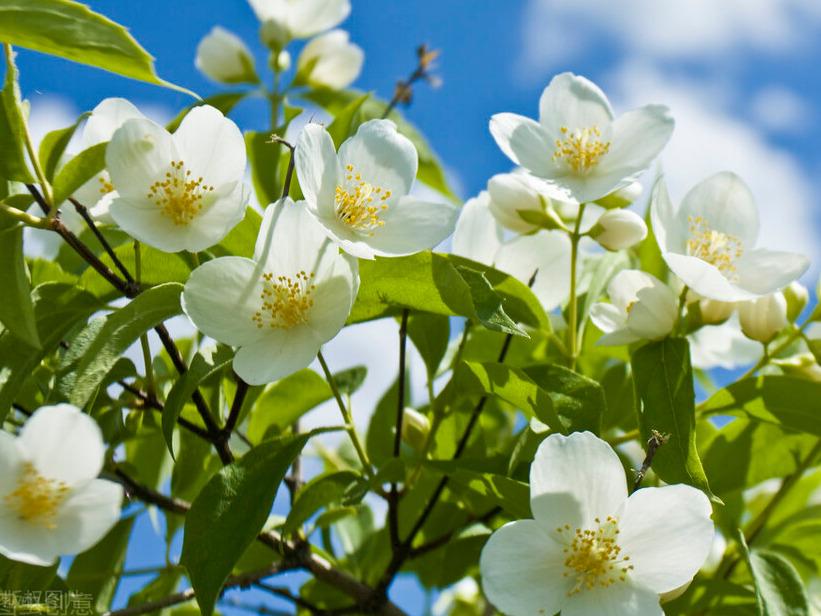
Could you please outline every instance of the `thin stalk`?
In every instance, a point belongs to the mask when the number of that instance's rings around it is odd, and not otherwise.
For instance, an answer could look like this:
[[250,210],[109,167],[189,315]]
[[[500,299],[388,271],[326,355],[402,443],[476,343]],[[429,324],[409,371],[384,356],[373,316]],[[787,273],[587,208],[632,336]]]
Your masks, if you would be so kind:
[[568,324],[569,346],[571,369],[575,369],[576,362],[578,355],[578,310],[577,283],[578,247],[581,237],[580,230],[585,204],[580,204],[573,231],[570,237],[571,243],[570,284],[570,291],[568,317]]
[[[146,392],[149,398],[156,399],[156,383],[154,375],[150,348],[147,333],[143,333],[140,337],[140,342],[145,368],[145,374]],[[133,244],[135,257],[135,282],[139,285],[141,281],[141,257],[140,242],[135,240]]]
[[50,229],[50,224],[47,219],[35,216],[1,202],[0,203],[0,211],[8,217],[12,218],[22,223],[27,226],[46,230]]
[[352,416],[350,411],[345,404],[335,380],[321,351],[320,351],[317,356],[327,381],[335,398],[345,423],[346,432],[347,431],[365,472],[369,477],[373,474],[371,463],[356,431]]

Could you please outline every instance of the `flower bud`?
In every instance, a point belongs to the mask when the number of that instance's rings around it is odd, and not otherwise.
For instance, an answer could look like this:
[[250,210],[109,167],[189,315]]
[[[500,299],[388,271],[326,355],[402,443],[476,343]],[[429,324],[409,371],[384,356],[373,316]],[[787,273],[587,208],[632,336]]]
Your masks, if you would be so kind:
[[740,322],[743,333],[749,338],[764,343],[768,343],[782,330],[788,325],[787,314],[787,303],[782,293],[778,292],[761,298],[739,303],[738,308]]
[[275,18],[263,20],[260,29],[260,38],[265,45],[270,49],[277,52],[283,49],[290,41],[292,36],[287,24],[280,20]]
[[632,211],[620,209],[606,211],[590,231],[590,235],[602,246],[608,250],[615,251],[628,248],[643,240],[647,236],[648,230],[643,219]]
[[637,200],[641,195],[643,191],[642,185],[638,182],[632,182],[632,183],[596,201],[596,204],[608,210],[627,207]]
[[736,307],[736,303],[707,299],[701,299],[698,303],[703,325],[713,325],[720,324],[727,320],[732,314]]
[[297,61],[297,74],[295,80],[295,84],[307,84],[335,89],[343,89],[350,85],[360,74],[364,60],[364,51],[358,46],[349,42],[349,32],[337,29],[317,37],[310,41],[302,50]]
[[195,62],[196,67],[205,75],[216,82],[228,84],[245,83],[255,83],[259,81],[255,70],[254,61],[250,51],[240,38],[223,28],[216,26],[199,42]]
[[425,447],[431,426],[428,417],[411,408],[407,407],[404,410],[401,435],[403,441],[417,451],[423,451]]
[[488,182],[488,192],[491,198],[490,205],[491,212],[501,225],[517,233],[526,234],[542,228],[555,229],[564,225],[550,206],[550,201],[548,197],[539,191],[538,180],[524,173],[495,174]]
[[292,61],[291,54],[286,50],[285,49],[278,51],[272,50],[269,56],[269,65],[274,72],[280,73],[289,70],[291,67]]
[[787,318],[789,322],[795,322],[809,301],[809,293],[807,288],[797,281],[794,281],[782,290],[787,304]]
[[774,359],[773,363],[782,369],[785,374],[817,382],[821,382],[821,368],[812,353],[804,353],[785,359]]

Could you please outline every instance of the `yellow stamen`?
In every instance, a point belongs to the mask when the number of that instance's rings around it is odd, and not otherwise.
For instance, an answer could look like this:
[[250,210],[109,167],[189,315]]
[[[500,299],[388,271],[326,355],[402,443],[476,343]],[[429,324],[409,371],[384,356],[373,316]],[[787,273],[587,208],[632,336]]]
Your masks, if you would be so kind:
[[203,200],[207,193],[214,191],[214,186],[206,185],[202,176],[194,179],[191,171],[185,168],[183,160],[171,162],[169,171],[165,173],[164,178],[155,182],[150,186],[147,198],[151,200],[161,208],[163,214],[172,220],[175,225],[187,225],[199,214],[203,206]]
[[609,515],[603,523],[596,517],[596,529],[571,529],[570,524],[555,529],[559,536],[565,543],[565,571],[562,576],[573,579],[574,584],[566,595],[572,596],[584,591],[608,587],[618,582],[624,582],[634,566],[627,564],[631,557],[622,554],[622,548],[616,543],[619,532],[618,521]]
[[388,209],[388,201],[392,195],[391,191],[371,184],[362,179],[361,174],[355,171],[354,166],[350,164],[346,166],[344,184],[336,186],[335,195],[336,210],[338,218],[356,230],[373,235],[374,230],[384,226],[384,221],[380,219],[380,214]]
[[707,221],[701,216],[688,216],[690,238],[687,243],[687,249],[688,255],[693,256],[713,265],[726,276],[735,277],[736,271],[735,261],[743,255],[743,243],[738,237],[712,229]]
[[99,179],[101,186],[99,190],[101,195],[105,195],[114,191],[115,189],[113,185],[110,180],[110,178],[107,173],[103,173],[103,174]]
[[574,173],[584,175],[596,166],[602,157],[608,153],[611,145],[610,141],[604,142],[600,139],[601,132],[596,126],[589,128],[577,129],[571,132],[567,127],[561,127],[562,139],[556,139],[555,144],[556,148],[552,157],[553,161],[564,160]]
[[69,494],[69,487],[63,482],[46,478],[39,474],[31,463],[24,463],[18,481],[16,489],[5,496],[4,500],[7,506],[16,514],[19,519],[51,530],[56,527],[55,518],[60,506]]
[[313,271],[309,274],[304,271],[300,271],[293,277],[281,275],[276,277],[270,273],[264,273],[263,278],[263,289],[260,295],[262,302],[260,309],[251,317],[259,329],[267,326],[273,329],[288,329],[301,324],[307,323],[310,310],[314,306],[313,293],[316,287],[312,282],[315,277]]

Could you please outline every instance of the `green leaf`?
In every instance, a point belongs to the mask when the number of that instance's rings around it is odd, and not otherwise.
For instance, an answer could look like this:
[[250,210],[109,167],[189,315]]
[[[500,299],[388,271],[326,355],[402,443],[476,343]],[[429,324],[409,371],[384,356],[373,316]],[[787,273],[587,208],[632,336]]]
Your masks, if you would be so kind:
[[327,130],[332,138],[336,149],[348,138],[353,135],[361,122],[357,117],[364,103],[370,98],[371,94],[367,93],[354,99],[344,107],[334,114],[334,120],[327,126]]
[[[0,179],[31,183],[33,179],[27,165],[24,143],[25,137],[25,122],[21,110],[21,104],[18,80],[18,72],[13,59],[13,54],[6,54],[6,63],[5,80],[0,100],[0,152],[4,153],[0,157]],[[2,17],[0,17],[0,40],[6,40],[2,35]],[[0,5],[0,16],[3,11],[3,5]]]
[[252,181],[258,202],[264,207],[279,200],[282,190],[282,184],[278,172],[278,162],[286,149],[284,145],[269,141],[272,133],[266,132],[246,131],[244,136],[251,170]]
[[414,313],[408,318],[407,331],[408,335],[425,363],[428,379],[432,380],[437,374],[439,366],[447,350],[450,336],[450,319],[446,316],[427,313]]
[[528,418],[535,417],[557,431],[566,432],[567,428],[557,414],[551,396],[528,376],[523,370],[497,363],[464,362],[455,382],[467,382],[476,391],[493,396],[510,404],[525,413]]
[[40,143],[38,151],[38,158],[43,169],[45,176],[49,181],[53,181],[57,167],[69,143],[80,123],[88,117],[91,113],[83,113],[75,123],[65,128],[52,131],[46,134]]
[[177,420],[185,404],[202,382],[214,374],[224,369],[233,360],[233,353],[229,347],[221,345],[215,347],[201,349],[194,357],[187,371],[176,380],[167,396],[162,415],[162,431],[170,454],[174,457],[173,442],[173,435]]
[[[0,588],[4,591],[36,591],[48,588],[53,582],[60,562],[44,567],[14,561],[0,555]],[[1,602],[0,607],[5,607]]]
[[306,433],[298,436],[265,442],[250,451],[238,461],[225,467],[206,484],[192,505],[186,517],[181,563],[186,567],[202,613],[210,616],[223,584],[239,559],[264,526],[272,506],[277,490],[294,458],[299,454],[309,437]]
[[268,386],[256,401],[250,413],[248,436],[252,442],[258,442],[264,439],[269,430],[273,429],[279,432],[289,427],[304,414],[332,397],[332,393],[325,379],[312,370],[305,368]]
[[175,132],[186,115],[194,108],[203,105],[208,105],[214,107],[227,116],[239,102],[241,102],[251,91],[239,91],[237,92],[224,92],[216,94],[194,102],[183,109],[166,125],[166,129],[170,132]]
[[489,330],[520,336],[529,337],[505,312],[502,306],[503,300],[493,289],[483,272],[461,265],[456,265],[457,271],[469,287],[477,318]]
[[[365,260],[360,261],[360,289],[348,323],[356,323],[399,314],[403,308],[447,316],[465,316],[488,324],[497,316],[504,321],[504,317],[495,313],[492,308],[500,306],[509,318],[535,328],[550,331],[549,321],[539,302],[527,285],[508,275],[478,263],[452,255],[439,254],[428,251],[406,257]],[[477,283],[475,275],[465,274],[472,280],[470,285],[459,271],[458,265],[481,273],[494,293],[501,300],[501,305],[490,295],[484,281]]]
[[313,515],[321,508],[326,507],[330,504],[340,502],[351,484],[357,481],[359,475],[351,471],[340,471],[320,475],[312,479],[298,492],[282,530],[283,534],[289,534],[296,531]]
[[37,331],[28,272],[23,252],[23,226],[9,219],[0,217],[0,268],[0,289],[3,289],[3,299],[0,303],[0,322],[26,344],[36,348],[40,347],[40,339]]
[[763,550],[749,550],[742,538],[741,542],[754,583],[759,616],[809,616],[810,612],[809,601],[807,594],[800,577],[794,566],[781,555],[771,551]]
[[372,414],[366,435],[365,447],[370,459],[378,468],[392,459],[392,450],[398,401],[398,378],[381,397]]
[[128,304],[105,317],[102,323],[92,322],[75,338],[66,356],[64,365],[73,367],[72,373],[67,375],[70,386],[69,401],[81,408],[89,401],[99,385],[122,354],[146,331],[181,312],[180,301],[182,285],[175,283],[168,283],[144,291]]
[[818,401],[821,397],[821,383],[790,376],[773,375],[743,379],[716,393],[700,406],[700,410],[711,415],[720,414],[746,417],[758,421],[776,424],[788,429],[821,436]]
[[32,294],[34,305],[34,312],[41,343],[41,349],[21,347],[19,340],[7,330],[0,333],[0,418],[5,418],[19,391],[43,359],[79,322],[84,320],[101,307],[97,299],[91,295],[71,284],[57,283],[47,283],[35,288]]
[[[450,186],[442,164],[424,137],[398,110],[393,110],[388,118],[395,122],[399,131],[414,143],[419,156],[418,179],[454,202],[461,201]],[[354,101],[363,97],[363,92],[355,90],[313,89],[301,95],[306,99],[322,107],[336,117]],[[389,104],[383,100],[372,96],[363,101],[358,111],[356,121],[351,124],[350,131],[354,132],[358,125],[368,120],[382,117]]]
[[530,490],[528,484],[498,474],[477,472],[463,467],[465,462],[450,460],[443,461],[437,460],[425,461],[426,466],[433,468],[447,475],[453,481],[490,500],[516,518],[531,518],[530,497]]
[[597,382],[567,368],[557,365],[545,364],[527,367],[523,370],[533,381],[549,394],[556,413],[570,431],[590,431],[599,435],[603,415],[606,411],[606,402],[603,389]]
[[98,144],[84,150],[69,160],[60,170],[55,177],[53,185],[55,204],[61,204],[83,185],[98,173],[104,169],[107,142]]
[[367,367],[360,365],[338,372],[334,374],[334,380],[340,392],[344,395],[351,395],[359,389],[365,381],[367,374]]
[[91,10],[85,5],[69,0],[4,0],[0,5],[0,41],[61,57],[76,62],[93,66],[130,78],[170,88],[193,95],[190,91],[160,79],[155,72],[152,58],[129,33],[126,28]]
[[642,403],[639,418],[641,432],[644,439],[650,439],[652,429],[669,436],[667,442],[658,449],[653,461],[652,468],[661,479],[668,483],[686,483],[700,489],[712,496],[696,446],[695,413],[695,398],[688,340],[680,338],[669,338],[658,342],[651,343],[635,351],[632,356],[632,366],[637,390]]
[[129,517],[119,521],[100,542],[90,549],[75,558],[66,578],[67,585],[74,591],[94,597],[96,612],[101,613],[109,609],[119,582],[125,560],[126,551],[134,522],[134,517]]

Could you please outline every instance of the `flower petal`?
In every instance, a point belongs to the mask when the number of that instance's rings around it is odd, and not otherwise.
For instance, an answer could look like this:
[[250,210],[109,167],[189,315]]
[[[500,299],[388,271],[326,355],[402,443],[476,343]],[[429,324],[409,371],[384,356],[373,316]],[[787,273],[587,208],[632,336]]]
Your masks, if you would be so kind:
[[759,222],[758,211],[751,191],[740,177],[731,172],[720,172],[706,179],[695,186],[685,195],[678,212],[678,223],[682,229],[687,229],[693,217],[703,218],[709,228],[738,238],[746,250],[753,249],[759,233]]
[[666,287],[666,285],[650,274],[639,270],[622,270],[613,277],[608,285],[608,295],[612,304],[616,306],[620,311],[626,314],[628,311],[628,307],[638,300],[638,294],[640,290],[647,288],[657,288]]
[[614,118],[608,99],[598,86],[584,77],[565,72],[554,77],[542,93],[539,104],[539,122],[554,139],[559,137],[561,128],[565,127],[572,130],[597,127],[604,130]]
[[310,123],[304,127],[297,140],[295,155],[295,163],[299,184],[310,207],[322,216],[335,216],[335,189],[342,175],[334,146],[333,140],[325,128],[317,124]]
[[562,610],[562,616],[664,616],[657,594],[628,583],[618,582],[609,587],[583,591],[573,596]]
[[670,198],[664,177],[660,176],[654,184],[650,199],[650,207],[652,230],[660,250],[664,254],[670,252],[684,254],[686,250],[687,234],[687,227],[681,228],[678,222],[677,212]]
[[613,304],[598,302],[591,307],[590,314],[591,319],[598,329],[607,334],[623,329],[626,325],[626,313]]
[[637,491],[630,496],[620,517],[619,526],[619,544],[635,569],[629,575],[638,583],[658,593],[671,591],[692,579],[709,555],[714,535],[714,524],[711,518],[712,511],[708,498],[699,490],[682,484],[655,488],[645,488]]
[[741,301],[756,298],[758,294],[750,292],[731,282],[714,266],[698,258],[674,253],[661,253],[670,269],[693,291],[706,298],[728,302]]
[[95,479],[73,492],[60,508],[55,522],[54,539],[60,554],[77,554],[85,551],[102,539],[120,518],[123,495],[123,487],[111,481]]
[[570,583],[562,574],[564,570],[564,556],[561,545],[555,541],[541,524],[532,520],[519,520],[505,525],[493,534],[483,548],[480,563],[483,591],[492,604],[502,612],[513,615],[540,614],[551,616],[560,610],[566,601]]
[[639,109],[624,113],[613,122],[610,149],[595,169],[595,175],[612,176],[615,181],[633,177],[647,169],[652,162],[660,153],[671,137],[674,127],[674,121],[667,107],[662,105],[648,105]]
[[557,168],[552,159],[552,154],[555,148],[554,141],[541,125],[536,121],[521,115],[510,113],[499,113],[492,116],[489,127],[491,133],[500,149],[515,163],[525,168],[538,176],[551,177],[557,172]]
[[535,519],[549,529],[561,527],[567,524],[580,529],[593,529],[596,516],[603,519],[610,515],[615,515],[628,495],[624,470],[618,456],[608,444],[589,432],[577,432],[566,436],[555,434],[549,436],[540,444],[530,471],[531,508]]
[[338,90],[348,87],[360,74],[364,60],[364,51],[358,46],[351,43],[348,32],[341,30],[333,30],[311,40],[303,49],[298,58],[297,67],[298,72],[308,71],[306,78],[309,83]]
[[17,485],[17,480],[22,459],[15,437],[4,431],[0,431],[0,467],[3,471],[0,475],[0,500],[5,495],[15,489]]
[[755,249],[744,254],[736,263],[738,280],[736,285],[751,293],[758,295],[767,295],[783,288],[803,275],[811,265],[808,258],[800,254],[762,249]]
[[62,481],[70,485],[87,481],[97,476],[102,468],[105,454],[105,447],[101,431],[95,420],[80,411],[77,407],[67,404],[40,407],[27,421],[18,438],[18,444],[27,460],[33,464],[39,474],[47,478]]
[[600,346],[624,346],[641,340],[641,337],[633,333],[630,329],[624,328],[606,334],[602,336],[597,340],[596,344]]
[[545,210],[546,204],[536,187],[544,182],[537,183],[530,179],[534,177],[523,173],[496,174],[488,182],[488,192],[490,196],[490,209],[494,216],[506,227],[517,233],[529,233],[536,230],[538,226],[523,219],[519,213],[521,211],[528,211],[543,214]]
[[496,268],[512,275],[527,285],[531,277],[536,274],[532,290],[547,312],[565,302],[569,295],[570,241],[567,235],[558,231],[547,231],[543,230],[534,234],[518,237],[502,245],[497,254],[495,261]]
[[503,235],[503,229],[491,212],[489,207],[490,199],[488,191],[481,191],[478,196],[467,201],[462,208],[455,226],[452,247],[452,253],[489,266],[493,261],[495,255],[502,243]]
[[358,264],[355,258],[346,254],[339,255],[335,262],[334,274],[325,273],[325,279],[317,284],[313,296],[314,303],[309,316],[309,324],[323,344],[333,338],[343,327],[349,315],[358,290],[359,283],[358,274]]
[[458,208],[450,204],[426,202],[411,196],[403,196],[381,215],[384,226],[374,230],[371,237],[363,238],[374,250],[376,255],[385,256],[402,256],[433,248],[452,234],[459,212]]
[[55,540],[54,533],[44,532],[42,527],[19,519],[12,510],[2,508],[0,512],[0,554],[12,560],[38,566],[48,566],[53,564],[61,554]]
[[97,144],[110,141],[115,131],[126,121],[130,119],[144,119],[145,117],[131,102],[123,98],[106,98],[93,109],[83,128],[81,140],[84,149]]
[[[319,33],[334,27],[346,19],[350,12],[351,8],[349,0],[301,0],[297,2],[289,2],[288,11],[289,9],[288,22],[291,35],[296,38],[309,38]],[[258,4],[259,0],[254,3]]]
[[233,359],[233,368],[240,377],[251,385],[261,385],[275,381],[308,366],[315,358],[322,344],[313,330],[306,326],[298,326],[290,329],[276,329],[267,331],[263,337],[250,345],[241,347]]
[[106,150],[106,165],[114,185],[121,196],[138,200],[144,200],[150,187],[154,182],[164,178],[171,161],[178,158],[176,146],[170,134],[162,127],[148,119],[132,119],[127,121],[114,133]]
[[246,166],[246,150],[244,138],[236,124],[211,105],[202,105],[194,108],[186,114],[173,136],[180,157],[184,162],[184,168],[191,171],[193,178],[202,177],[206,184],[216,187],[241,181],[244,175]]
[[239,257],[221,257],[207,262],[194,270],[186,283],[182,296],[182,306],[184,311],[201,332],[223,343],[235,346],[247,345],[259,339],[262,334],[252,318],[261,305],[262,281],[263,268],[250,259]]
[[361,174],[362,180],[370,184],[392,192],[395,198],[407,195],[416,177],[418,166],[418,156],[414,145],[408,138],[398,132],[395,124],[389,120],[377,119],[364,122],[358,129],[355,135],[345,141],[339,148],[339,159],[342,166],[352,165],[354,175]]

